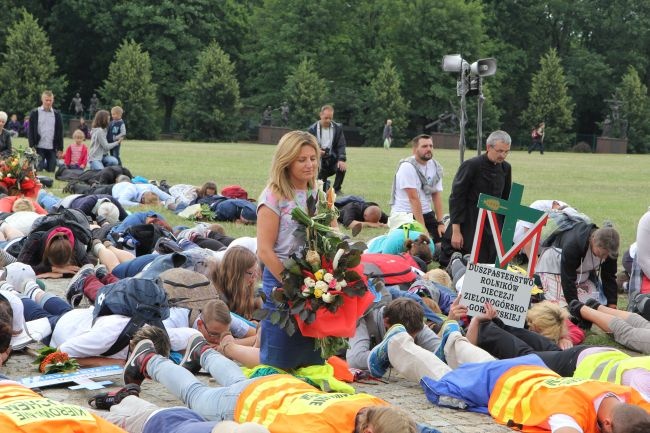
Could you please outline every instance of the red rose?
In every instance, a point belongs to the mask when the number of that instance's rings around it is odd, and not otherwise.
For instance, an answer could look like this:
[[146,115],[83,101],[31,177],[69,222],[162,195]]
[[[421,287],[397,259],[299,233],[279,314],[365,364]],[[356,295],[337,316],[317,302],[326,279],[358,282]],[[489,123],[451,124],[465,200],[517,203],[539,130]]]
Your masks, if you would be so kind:
[[5,177],[2,181],[5,185],[8,189],[9,188],[15,185],[16,181],[16,179],[12,177]]

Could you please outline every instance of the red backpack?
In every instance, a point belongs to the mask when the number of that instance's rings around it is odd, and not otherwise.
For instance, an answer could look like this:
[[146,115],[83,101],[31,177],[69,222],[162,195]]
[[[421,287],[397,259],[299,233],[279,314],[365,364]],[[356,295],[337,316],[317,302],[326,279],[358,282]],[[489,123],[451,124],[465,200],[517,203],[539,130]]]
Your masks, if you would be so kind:
[[241,199],[248,200],[248,195],[247,191],[238,185],[228,185],[221,190],[221,195],[233,199]]
[[381,270],[381,274],[375,275],[374,274],[368,275],[369,278],[374,277],[378,277],[383,278],[386,285],[399,285],[404,284],[409,285],[416,280],[417,275],[411,268],[419,268],[417,264],[410,255],[396,255],[376,253],[367,253],[361,255],[361,264],[372,264]]

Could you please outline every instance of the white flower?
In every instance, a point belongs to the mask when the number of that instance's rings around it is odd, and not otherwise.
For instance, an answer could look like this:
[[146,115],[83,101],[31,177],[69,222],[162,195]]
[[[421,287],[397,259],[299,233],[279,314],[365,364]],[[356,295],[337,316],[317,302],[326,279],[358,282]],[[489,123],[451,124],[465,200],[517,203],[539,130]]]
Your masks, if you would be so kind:
[[311,291],[309,289],[305,289],[303,290],[302,291],[302,296],[306,298],[307,296],[308,298],[311,294]]
[[310,287],[308,288],[313,288],[315,285],[316,284],[315,280],[309,277],[306,277],[303,282],[304,282],[305,286]]
[[315,283],[315,289],[319,289],[323,292],[326,292],[328,289],[328,284],[324,281],[319,281]]
[[328,293],[324,293],[322,296],[322,298],[323,302],[328,303],[332,303],[337,295],[335,294]]
[[325,273],[325,275],[323,277],[323,281],[324,281],[329,284],[332,280],[334,278],[332,274],[330,273]]
[[341,289],[342,288],[343,288],[347,286],[348,285],[347,282],[348,281],[342,280],[340,281],[339,281]]

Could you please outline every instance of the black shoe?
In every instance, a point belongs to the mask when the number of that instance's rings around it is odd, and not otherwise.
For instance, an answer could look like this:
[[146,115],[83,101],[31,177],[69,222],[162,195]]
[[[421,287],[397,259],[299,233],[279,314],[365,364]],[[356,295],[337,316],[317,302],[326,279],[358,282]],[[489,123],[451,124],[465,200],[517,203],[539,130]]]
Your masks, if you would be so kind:
[[84,283],[87,277],[94,274],[94,266],[91,264],[87,264],[82,267],[74,276],[71,280],[68,286],[66,293],[66,299],[68,303],[74,307],[76,307],[80,304],[82,300],[84,295],[83,290]]
[[574,299],[569,303],[568,308],[571,315],[577,318],[582,320],[582,316],[581,315],[580,310],[585,304],[580,301],[576,299]]
[[186,348],[185,354],[180,363],[181,366],[195,374],[199,372],[201,368],[200,359],[201,355],[205,349],[204,349],[208,344],[204,337],[201,335],[196,335],[190,339]]
[[603,305],[602,304],[596,300],[592,298],[590,298],[584,303],[586,306],[595,310],[597,310],[599,306]]
[[98,264],[94,269],[95,277],[96,275],[97,279],[101,281],[110,273],[105,265],[102,264]]
[[146,360],[156,353],[154,345],[152,341],[146,339],[139,342],[135,347],[129,358],[127,360],[123,372],[123,380],[126,385],[134,383],[138,385],[141,385],[145,378],[144,369]]
[[588,321],[583,319],[580,310],[585,304],[578,300],[574,298],[569,304],[568,308],[570,313],[576,320],[572,320],[577,326],[586,331],[591,330],[592,323]]
[[88,405],[95,409],[105,410],[109,410],[113,405],[118,404],[125,398],[132,395],[138,397],[141,390],[139,385],[132,383],[116,391],[100,393],[88,400]]

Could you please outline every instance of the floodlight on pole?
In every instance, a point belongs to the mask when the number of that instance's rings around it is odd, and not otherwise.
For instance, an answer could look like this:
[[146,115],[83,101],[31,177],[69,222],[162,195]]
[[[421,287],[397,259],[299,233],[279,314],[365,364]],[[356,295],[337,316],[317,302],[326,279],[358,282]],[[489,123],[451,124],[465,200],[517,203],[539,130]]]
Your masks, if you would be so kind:
[[457,83],[457,95],[461,98],[459,122],[459,140],[460,160],[462,164],[464,159],[465,141],[465,126],[467,122],[466,105],[466,96],[478,96],[477,131],[477,151],[479,155],[481,151],[482,129],[482,109],[484,98],[482,91],[482,78],[496,74],[497,67],[496,59],[492,58],[480,59],[470,64],[462,58],[462,54],[452,54],[443,56],[442,63],[443,72],[458,73],[459,77]]

